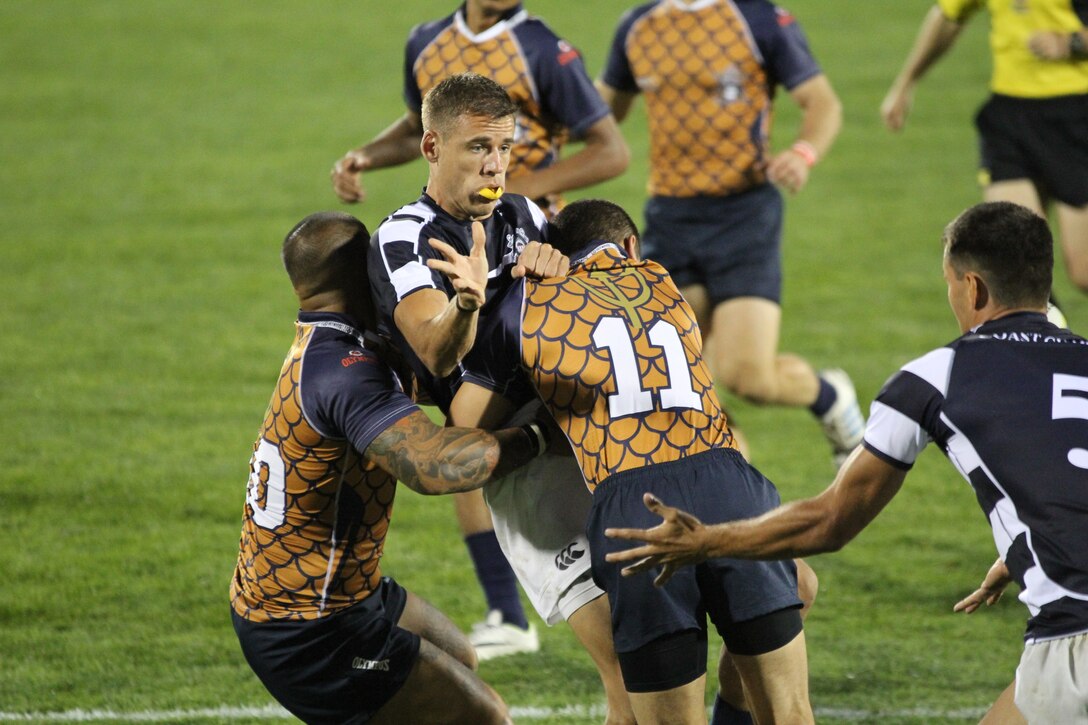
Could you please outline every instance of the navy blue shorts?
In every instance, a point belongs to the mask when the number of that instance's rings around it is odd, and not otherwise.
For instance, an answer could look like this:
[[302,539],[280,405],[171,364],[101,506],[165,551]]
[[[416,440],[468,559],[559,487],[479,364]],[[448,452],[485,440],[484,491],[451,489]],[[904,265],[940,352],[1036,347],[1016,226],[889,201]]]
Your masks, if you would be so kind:
[[1074,207],[1088,206],[1088,94],[1038,99],[1023,99],[994,94],[989,98],[976,115],[975,121],[979,134],[981,166],[984,183],[1024,179],[1033,180],[1045,198],[1052,198]]
[[249,622],[232,611],[233,623],[246,660],[270,693],[292,714],[307,723],[366,723],[403,685],[418,658],[420,639],[418,635],[396,626],[407,600],[407,591],[387,576],[375,592],[361,602],[321,619],[303,621]]
[[605,562],[605,554],[634,546],[632,542],[605,538],[603,531],[609,527],[650,528],[662,520],[646,508],[641,497],[648,491],[666,503],[688,511],[707,524],[757,516],[779,505],[780,499],[774,485],[732,449],[715,449],[673,462],[625,471],[608,478],[596,488],[587,526],[595,583],[607,592],[612,610],[612,626],[616,652],[632,652],[660,637],[694,629],[705,631],[707,615],[727,642],[730,625],[803,604],[797,594],[796,568],[792,560],[765,562],[719,558],[679,570],[663,588],[654,587],[652,572],[625,578],[619,573],[623,565]]
[[654,196],[647,201],[644,211],[646,224],[642,237],[642,255],[663,265],[680,288],[696,285],[705,287],[713,306],[735,297],[752,296],[780,302],[782,285],[781,256],[781,239],[783,219],[783,202],[781,194],[773,185],[767,184],[730,196],[681,198]]

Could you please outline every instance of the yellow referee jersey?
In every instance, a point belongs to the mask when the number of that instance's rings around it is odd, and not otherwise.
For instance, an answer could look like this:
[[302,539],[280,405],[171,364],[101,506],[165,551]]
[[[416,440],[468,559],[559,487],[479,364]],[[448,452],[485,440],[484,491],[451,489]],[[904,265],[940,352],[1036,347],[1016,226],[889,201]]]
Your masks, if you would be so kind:
[[1074,0],[937,0],[947,19],[962,23],[983,6],[991,15],[990,45],[993,58],[992,91],[997,94],[1025,98],[1045,98],[1068,95],[1088,94],[1088,60],[1040,60],[1029,51],[1028,40],[1036,31],[1051,31],[1068,34],[1084,27],[1073,6]]

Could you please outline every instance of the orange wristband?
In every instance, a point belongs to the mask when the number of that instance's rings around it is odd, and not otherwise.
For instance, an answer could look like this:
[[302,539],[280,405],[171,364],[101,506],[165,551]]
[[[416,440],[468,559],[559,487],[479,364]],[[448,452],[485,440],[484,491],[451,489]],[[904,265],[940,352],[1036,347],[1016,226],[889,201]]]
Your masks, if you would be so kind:
[[791,147],[792,151],[802,157],[808,167],[814,166],[817,160],[817,153],[812,144],[804,140],[797,140]]

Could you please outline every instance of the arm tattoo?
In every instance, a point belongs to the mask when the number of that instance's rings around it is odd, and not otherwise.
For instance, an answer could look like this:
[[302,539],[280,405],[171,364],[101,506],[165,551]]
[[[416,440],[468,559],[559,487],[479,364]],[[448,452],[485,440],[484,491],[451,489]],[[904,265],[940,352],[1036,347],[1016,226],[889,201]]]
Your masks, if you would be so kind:
[[436,425],[421,410],[403,418],[378,435],[366,449],[366,456],[412,489],[423,494],[442,494],[473,490],[527,462],[535,455],[534,444],[525,433],[515,428],[491,433],[473,428],[443,427]]

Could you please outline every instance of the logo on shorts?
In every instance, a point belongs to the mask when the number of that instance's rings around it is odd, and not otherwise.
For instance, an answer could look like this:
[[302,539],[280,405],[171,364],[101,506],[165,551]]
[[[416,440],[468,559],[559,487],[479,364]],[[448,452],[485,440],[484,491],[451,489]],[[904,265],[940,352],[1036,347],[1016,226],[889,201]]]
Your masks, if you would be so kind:
[[363,670],[390,671],[389,659],[379,660],[371,660],[360,657],[355,657],[352,662],[352,669]]
[[577,542],[573,542],[563,549],[555,558],[555,564],[560,571],[564,571],[572,566],[586,554],[585,550],[578,547]]

